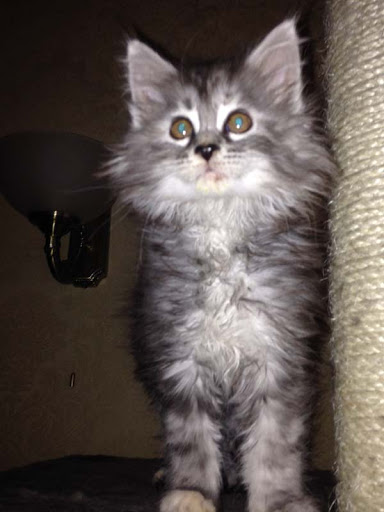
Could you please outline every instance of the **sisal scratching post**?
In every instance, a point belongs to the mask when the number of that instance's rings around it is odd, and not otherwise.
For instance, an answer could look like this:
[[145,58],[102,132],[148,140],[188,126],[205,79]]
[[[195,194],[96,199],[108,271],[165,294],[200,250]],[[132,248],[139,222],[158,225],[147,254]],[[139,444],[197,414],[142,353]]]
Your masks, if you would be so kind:
[[329,123],[334,142],[334,149],[341,173],[336,185],[331,216],[333,247],[331,270],[331,295],[333,319],[333,351],[336,373],[335,396],[336,435],[338,448],[337,473],[339,481],[337,493],[340,512],[384,512],[384,0],[329,0],[328,70],[329,90]]

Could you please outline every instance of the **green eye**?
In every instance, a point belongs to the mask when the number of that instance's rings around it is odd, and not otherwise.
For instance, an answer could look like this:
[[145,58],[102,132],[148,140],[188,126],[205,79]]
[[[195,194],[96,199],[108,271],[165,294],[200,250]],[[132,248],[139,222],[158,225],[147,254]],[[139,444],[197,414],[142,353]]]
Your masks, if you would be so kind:
[[193,127],[191,123],[188,119],[184,118],[177,118],[172,124],[170,129],[170,133],[172,137],[179,140],[187,138],[191,136],[193,132]]
[[234,112],[229,115],[225,124],[225,131],[233,133],[243,133],[247,131],[251,128],[252,124],[252,120],[248,115],[243,112]]

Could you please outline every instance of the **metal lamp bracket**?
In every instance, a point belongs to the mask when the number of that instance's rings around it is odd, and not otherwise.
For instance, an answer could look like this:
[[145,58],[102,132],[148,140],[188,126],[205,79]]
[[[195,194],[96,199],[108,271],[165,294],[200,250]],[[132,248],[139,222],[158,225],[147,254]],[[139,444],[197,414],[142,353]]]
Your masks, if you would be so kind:
[[[45,245],[44,249],[49,267],[53,276],[58,282],[84,288],[97,286],[102,279],[107,276],[110,230],[110,216],[111,208],[94,220],[87,223],[81,223],[78,218],[56,210],[52,212],[37,212],[29,215],[29,220],[39,228],[45,234]],[[62,238],[69,234],[69,244],[66,258],[62,254]]]

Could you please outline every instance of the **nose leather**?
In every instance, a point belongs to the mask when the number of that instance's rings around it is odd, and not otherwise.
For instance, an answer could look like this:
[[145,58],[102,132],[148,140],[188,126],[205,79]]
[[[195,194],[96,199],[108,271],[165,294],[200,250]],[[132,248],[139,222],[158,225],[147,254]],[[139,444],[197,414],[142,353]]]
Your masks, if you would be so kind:
[[195,148],[195,152],[196,154],[200,154],[206,161],[209,161],[214,151],[218,150],[219,146],[215,144],[210,144],[206,145],[199,145]]

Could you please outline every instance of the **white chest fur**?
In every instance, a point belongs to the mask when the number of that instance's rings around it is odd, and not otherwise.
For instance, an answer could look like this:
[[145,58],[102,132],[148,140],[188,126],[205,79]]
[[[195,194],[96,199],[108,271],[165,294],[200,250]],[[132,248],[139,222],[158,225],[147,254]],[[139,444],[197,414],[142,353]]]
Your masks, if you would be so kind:
[[271,335],[267,319],[255,305],[259,294],[263,295],[266,291],[261,283],[263,276],[255,274],[249,275],[247,268],[247,256],[235,250],[239,240],[239,233],[225,228],[217,227],[195,229],[190,232],[197,257],[202,263],[201,277],[199,285],[196,310],[186,318],[184,335],[189,336],[194,346],[194,356],[201,362],[226,375],[233,373],[243,360],[259,362],[265,353],[266,335]]

